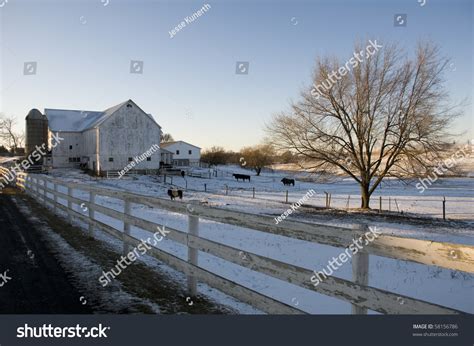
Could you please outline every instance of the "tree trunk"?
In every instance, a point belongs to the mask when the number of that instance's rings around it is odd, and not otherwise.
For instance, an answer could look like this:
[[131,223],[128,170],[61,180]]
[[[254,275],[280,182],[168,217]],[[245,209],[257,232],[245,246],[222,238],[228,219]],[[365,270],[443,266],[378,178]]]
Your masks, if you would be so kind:
[[255,167],[256,175],[259,176],[262,169],[261,167],[257,167],[256,169]]
[[364,209],[370,209],[369,205],[370,201],[369,186],[369,184],[362,184],[361,187],[361,208]]

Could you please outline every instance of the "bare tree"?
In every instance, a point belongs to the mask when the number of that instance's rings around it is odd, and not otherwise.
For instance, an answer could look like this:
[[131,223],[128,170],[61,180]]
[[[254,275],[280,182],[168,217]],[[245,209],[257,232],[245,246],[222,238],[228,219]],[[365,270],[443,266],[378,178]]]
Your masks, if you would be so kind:
[[[373,55],[367,54],[358,65],[350,61],[353,68],[342,69],[338,61],[327,58],[318,60],[313,77],[314,87],[310,90],[302,90],[300,100],[292,103],[290,111],[277,114],[266,127],[273,143],[278,149],[290,150],[298,154],[305,166],[314,170],[324,170],[330,172],[341,170],[349,175],[361,186],[361,208],[369,208],[370,196],[385,177],[403,178],[424,175],[447,148],[450,137],[447,131],[451,122],[458,114],[455,106],[450,106],[447,93],[444,87],[443,74],[449,61],[440,57],[439,48],[431,43],[420,43],[413,58],[402,52],[396,44],[386,45]],[[366,48],[356,43],[354,51],[359,52]]]
[[273,163],[273,156],[274,150],[272,146],[268,144],[264,144],[253,147],[247,147],[242,149],[240,153],[242,157],[240,163],[242,166],[249,167],[255,170],[258,177],[264,167]]
[[174,140],[174,139],[171,134],[167,133],[164,133],[161,138],[161,142],[164,143],[169,142],[173,142]]
[[4,117],[2,114],[0,117],[0,140],[8,146],[14,152],[16,152],[18,148],[22,147],[24,143],[25,136],[23,132],[21,133],[16,132],[14,128],[16,122],[13,117]]
[[228,156],[224,148],[216,146],[214,146],[208,149],[207,149],[202,153],[201,157],[201,161],[203,162],[207,162],[210,166],[214,166],[228,163],[227,160],[227,156]]

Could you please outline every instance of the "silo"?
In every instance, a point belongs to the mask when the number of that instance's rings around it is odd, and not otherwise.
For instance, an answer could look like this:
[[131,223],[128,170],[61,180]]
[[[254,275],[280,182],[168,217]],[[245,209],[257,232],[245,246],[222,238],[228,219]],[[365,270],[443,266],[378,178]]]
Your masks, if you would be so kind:
[[43,115],[40,111],[36,109],[32,109],[26,117],[26,123],[25,146],[25,154],[28,155],[33,151],[34,151],[36,146],[40,146],[41,147],[43,143],[48,147],[48,121],[45,115]]

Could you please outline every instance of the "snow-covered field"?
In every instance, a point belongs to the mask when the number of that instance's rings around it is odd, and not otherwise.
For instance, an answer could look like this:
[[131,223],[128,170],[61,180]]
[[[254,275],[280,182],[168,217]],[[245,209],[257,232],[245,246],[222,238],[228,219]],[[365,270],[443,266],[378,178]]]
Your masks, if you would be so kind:
[[[217,178],[207,179],[186,177],[188,189],[182,202],[193,200],[207,201],[209,205],[254,213],[278,216],[289,207],[283,203],[288,188],[290,202],[298,201],[311,188],[318,193],[305,203],[317,206],[324,206],[324,191],[332,193],[333,205],[339,203],[345,207],[349,193],[354,203],[351,207],[356,207],[357,185],[347,179],[325,184],[297,181],[295,187],[284,187],[280,182],[283,172],[265,173],[260,177],[252,176],[251,182],[235,182],[230,173],[249,172],[236,167],[227,167],[219,169]],[[429,222],[414,224],[409,222],[384,220],[370,221],[370,225],[375,226],[382,232],[402,236],[474,245],[473,210],[474,195],[473,186],[474,180],[467,178],[439,180],[422,195],[416,189],[396,182],[385,183],[379,194],[401,201],[408,200],[402,206],[423,216],[439,213],[442,196],[446,196],[448,217],[464,218],[467,222],[441,225]],[[389,291],[465,311],[474,313],[474,275],[375,256],[370,256],[369,285]],[[342,249],[269,234],[241,227],[220,224],[212,221],[200,220],[200,236],[254,253],[312,270],[321,270],[333,256],[338,256]],[[225,261],[205,253],[199,253],[199,266],[270,296],[314,314],[350,313],[350,304],[281,281]],[[109,188],[123,189],[131,192],[163,198],[169,186],[159,182],[158,177],[143,176],[118,180],[95,179],[74,170],[55,171],[52,175],[68,181],[85,182]],[[187,218],[183,215],[141,206],[133,205],[133,215],[183,231],[187,230]],[[365,220],[363,216],[357,215],[345,217],[327,216],[316,218],[304,208],[289,218],[291,219],[350,227]],[[166,239],[158,247],[183,259],[187,258],[186,247]],[[123,202],[112,198],[98,197],[97,203],[119,211],[123,211]],[[335,276],[350,280],[352,275],[351,263],[349,261],[335,272]],[[123,226],[121,222],[96,212],[96,217],[101,221],[121,230]],[[151,235],[147,232],[132,226],[132,235],[145,240]],[[184,187],[186,182],[182,177],[173,176],[173,184]],[[87,200],[87,194],[77,190],[74,196]],[[256,191],[256,199],[251,199],[253,186]],[[225,196],[226,184],[229,189],[229,195]],[[76,205],[78,213],[83,211]],[[206,183],[208,192],[203,191]]]

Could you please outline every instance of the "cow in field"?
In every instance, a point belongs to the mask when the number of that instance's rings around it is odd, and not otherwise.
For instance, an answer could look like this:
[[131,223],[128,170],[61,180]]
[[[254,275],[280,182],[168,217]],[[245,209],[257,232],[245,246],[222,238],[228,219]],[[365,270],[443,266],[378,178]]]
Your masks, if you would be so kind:
[[181,199],[183,198],[183,192],[182,190],[174,189],[168,189],[168,195],[173,201],[176,197],[180,197],[178,198]]
[[295,186],[295,181],[294,179],[284,178],[280,181],[286,186],[287,185],[291,185]]
[[233,176],[238,182],[240,178],[241,179],[245,182],[245,180],[248,180],[250,183],[250,177],[249,175],[239,174],[233,174]]

